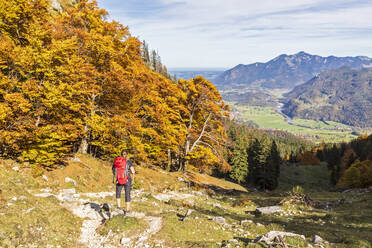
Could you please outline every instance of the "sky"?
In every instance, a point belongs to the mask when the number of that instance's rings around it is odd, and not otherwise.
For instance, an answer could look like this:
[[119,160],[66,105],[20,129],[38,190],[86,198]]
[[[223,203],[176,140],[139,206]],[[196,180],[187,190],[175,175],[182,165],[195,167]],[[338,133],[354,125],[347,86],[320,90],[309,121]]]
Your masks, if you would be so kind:
[[164,64],[169,68],[230,68],[238,64],[247,64],[257,62],[265,62],[281,54],[294,54],[300,51],[323,56],[357,56],[361,55],[372,57],[372,0],[98,0],[99,6],[109,12],[110,18],[128,26],[132,35],[150,44],[150,48],[158,51]]

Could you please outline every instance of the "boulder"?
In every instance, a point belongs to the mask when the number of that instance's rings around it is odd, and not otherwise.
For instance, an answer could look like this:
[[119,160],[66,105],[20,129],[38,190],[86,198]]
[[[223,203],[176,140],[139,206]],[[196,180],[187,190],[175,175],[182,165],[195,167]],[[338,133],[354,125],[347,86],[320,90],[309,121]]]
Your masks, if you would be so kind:
[[255,214],[261,215],[262,214],[271,214],[279,212],[282,212],[283,211],[280,206],[268,206],[270,207],[265,207],[257,208],[255,212]]
[[18,172],[19,171],[19,167],[17,166],[16,166],[12,168],[13,171],[17,171]]
[[268,244],[271,244],[276,238],[280,236],[281,237],[299,237],[305,240],[305,236],[293,233],[288,232],[274,231],[270,231],[264,235],[257,238],[254,242],[264,242]]
[[222,225],[226,224],[226,221],[224,217],[218,216],[216,217],[214,217],[213,220],[214,221]]
[[321,244],[325,241],[320,237],[321,236],[315,235],[312,240],[313,243],[317,244]]

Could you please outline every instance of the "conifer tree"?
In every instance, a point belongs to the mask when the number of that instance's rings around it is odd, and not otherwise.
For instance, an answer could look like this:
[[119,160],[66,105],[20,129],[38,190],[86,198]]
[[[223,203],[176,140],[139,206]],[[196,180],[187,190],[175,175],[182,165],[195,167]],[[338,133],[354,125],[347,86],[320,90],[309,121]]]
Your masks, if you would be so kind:
[[280,165],[281,159],[278,151],[277,146],[275,141],[273,141],[271,147],[269,157],[268,155],[266,165],[265,167],[267,171],[265,175],[264,185],[265,189],[273,190],[274,189],[278,186],[278,178],[280,174]]
[[264,172],[263,172],[262,168],[264,167],[266,160],[266,156],[265,156],[263,148],[260,142],[257,138],[255,138],[252,144],[248,149],[248,159],[249,169],[248,180],[247,180],[250,184],[257,185]]
[[246,152],[247,146],[245,140],[241,137],[235,144],[231,161],[231,170],[229,175],[231,179],[232,179],[239,183],[244,183],[247,177],[249,170],[249,168],[247,158],[247,150]]

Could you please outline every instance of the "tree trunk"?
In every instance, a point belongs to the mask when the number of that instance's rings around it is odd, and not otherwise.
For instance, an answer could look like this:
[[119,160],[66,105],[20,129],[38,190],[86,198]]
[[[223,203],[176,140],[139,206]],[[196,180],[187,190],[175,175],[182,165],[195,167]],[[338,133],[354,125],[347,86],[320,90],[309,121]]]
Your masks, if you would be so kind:
[[172,150],[168,149],[168,162],[166,170],[169,172],[171,168],[172,162],[171,155],[171,151]]
[[88,127],[86,124],[84,128],[85,133],[84,137],[83,137],[79,148],[78,153],[85,154],[89,153],[88,152],[89,143],[88,142]]

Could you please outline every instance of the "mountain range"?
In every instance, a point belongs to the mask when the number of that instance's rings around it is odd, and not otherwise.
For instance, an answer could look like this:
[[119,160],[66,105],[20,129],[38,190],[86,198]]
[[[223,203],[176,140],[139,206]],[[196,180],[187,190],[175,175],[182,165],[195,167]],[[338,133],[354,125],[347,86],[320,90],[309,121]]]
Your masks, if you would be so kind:
[[252,86],[262,87],[272,89],[280,88],[291,89],[298,85],[306,82],[323,71],[337,69],[344,66],[347,66],[358,69],[372,67],[372,59],[364,56],[350,57],[338,57],[332,56],[324,57],[316,55],[312,55],[304,52],[300,52],[293,55],[289,55],[283,54],[265,63],[255,63],[247,65],[240,64],[224,72],[214,79],[213,82],[219,89],[240,89]]
[[286,103],[283,107],[283,112],[289,116],[299,118],[319,120],[330,120],[354,126],[363,127],[372,127],[372,69],[358,69],[347,67],[343,67],[336,70],[324,71],[304,84],[297,86],[290,92],[284,95]]

